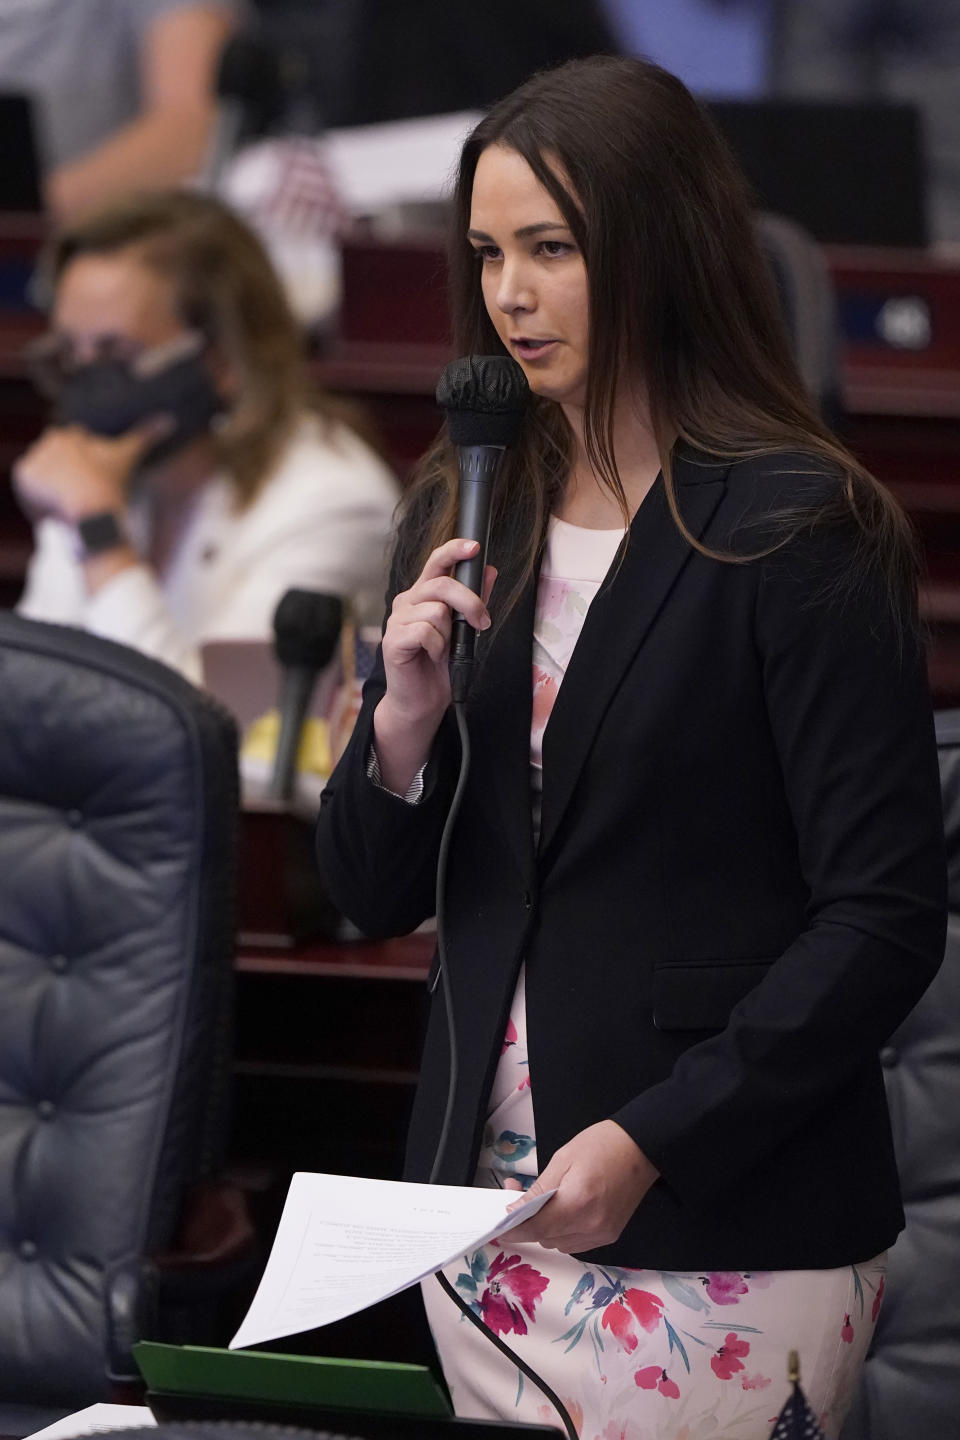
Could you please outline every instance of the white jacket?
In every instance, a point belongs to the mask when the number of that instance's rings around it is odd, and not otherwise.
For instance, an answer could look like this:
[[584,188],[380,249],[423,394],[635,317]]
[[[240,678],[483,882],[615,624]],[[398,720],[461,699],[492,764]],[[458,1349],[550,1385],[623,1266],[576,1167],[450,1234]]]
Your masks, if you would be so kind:
[[[119,573],[92,596],[87,593],[74,530],[58,520],[46,519],[38,524],[24,591],[17,609],[30,618],[77,626],[128,645],[167,663],[196,683],[201,681],[200,645],[213,640],[270,640],[274,608],[288,587],[316,589],[351,599],[360,619],[381,619],[386,561],[399,488],[385,465],[356,434],[339,425],[327,431],[315,417],[306,417],[274,470],[246,511],[235,510],[234,489],[227,476],[218,473],[200,490],[166,574],[159,578],[146,562]],[[130,503],[130,533],[136,549],[145,552],[150,518],[144,503]]]

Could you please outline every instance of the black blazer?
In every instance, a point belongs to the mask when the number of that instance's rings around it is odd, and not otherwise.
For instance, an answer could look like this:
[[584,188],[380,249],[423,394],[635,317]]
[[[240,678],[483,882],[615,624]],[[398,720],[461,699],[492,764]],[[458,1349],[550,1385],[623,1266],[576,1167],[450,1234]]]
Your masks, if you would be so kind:
[[[898,632],[878,576],[831,603],[823,591],[850,563],[858,532],[852,522],[824,524],[767,560],[735,565],[699,555],[677,531],[659,479],[635,515],[626,552],[591,606],[544,735],[542,829],[535,853],[530,822],[529,749],[534,585],[502,626],[482,638],[482,666],[468,704],[473,763],[449,863],[449,970],[460,1052],[457,1104],[442,1180],[469,1184],[519,964],[525,959],[530,1070],[540,1164],[577,1131],[607,1116],[618,1121],[663,1173],[616,1243],[591,1257],[620,1265],[678,1270],[830,1267],[866,1259],[891,1244],[903,1223],[877,1048],[922,994],[943,955],[946,877],[936,757],[922,656],[912,635]],[[321,868],[344,911],[369,935],[404,933],[433,912],[437,846],[457,772],[458,744],[451,718],[440,730],[417,807],[377,789],[366,776],[373,712],[385,686],[379,665],[368,684],[353,741],[325,791],[317,836]],[[675,459],[681,509],[692,532],[713,545],[761,549],[769,512],[837,486],[808,460],[783,455],[724,466],[690,453]],[[442,997],[433,1003],[408,1149],[408,1179],[426,1180],[438,1138],[447,1087],[447,1045]]]

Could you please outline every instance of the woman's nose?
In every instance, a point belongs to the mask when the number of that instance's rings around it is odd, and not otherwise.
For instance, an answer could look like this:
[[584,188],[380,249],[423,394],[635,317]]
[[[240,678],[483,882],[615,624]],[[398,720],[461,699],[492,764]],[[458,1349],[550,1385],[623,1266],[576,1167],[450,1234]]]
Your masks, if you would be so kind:
[[513,313],[519,310],[529,311],[535,307],[535,298],[526,269],[522,264],[505,261],[499,274],[496,299],[498,307],[505,313]]

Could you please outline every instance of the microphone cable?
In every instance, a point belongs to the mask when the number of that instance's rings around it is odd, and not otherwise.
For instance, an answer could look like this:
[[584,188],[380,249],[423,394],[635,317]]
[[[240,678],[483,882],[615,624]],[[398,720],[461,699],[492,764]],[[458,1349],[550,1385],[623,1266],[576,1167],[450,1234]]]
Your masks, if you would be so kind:
[[[430,1184],[438,1183],[451,1127],[459,1076],[459,1066],[453,1007],[453,999],[447,964],[445,912],[447,867],[452,839],[468,777],[470,764],[470,743],[463,699],[457,699],[453,705],[461,746],[460,768],[457,783],[444,826],[439,849],[436,883],[437,944],[439,968],[438,979],[443,991],[448,1038],[449,1060],[448,1086],[444,1117],[429,1179]],[[580,1440],[572,1419],[560,1398],[541,1376],[492,1330],[460,1296],[440,1270],[434,1275],[441,1288],[468,1320],[525,1376],[539,1389],[557,1412],[569,1440]]]
[[453,998],[448,976],[446,936],[446,880],[450,847],[469,773],[470,761],[470,742],[464,703],[459,701],[453,704],[461,746],[460,768],[452,801],[446,818],[439,848],[436,879],[435,904],[439,972],[438,977],[444,999],[449,1053],[448,1086],[443,1121],[428,1184],[437,1183],[448,1141],[459,1078],[459,1060],[453,1008]]
[[518,1369],[537,1387],[557,1412],[569,1440],[580,1440],[572,1419],[559,1396],[535,1370],[519,1357],[513,1349],[505,1343],[500,1338],[459,1295],[441,1271],[436,1271],[435,1277],[440,1286],[466,1318]]
[[[456,578],[481,593],[493,485],[504,449],[517,441],[529,389],[522,368],[507,355],[490,357],[467,356],[451,362],[444,370],[437,388],[437,401],[447,412],[447,431],[460,456],[460,507],[458,534],[480,541],[479,554],[455,567]],[[475,634],[462,618],[454,621],[450,663],[451,697],[461,744],[460,771],[439,846],[435,901],[439,976],[443,989],[449,1051],[448,1089],[443,1120],[429,1181],[437,1184],[450,1133],[460,1075],[452,995],[447,963],[446,882],[451,843],[469,773],[471,751],[464,707],[473,676]],[[435,1279],[464,1316],[525,1376],[538,1388],[556,1410],[569,1440],[578,1440],[576,1429],[562,1401],[540,1376],[492,1331],[438,1270]]]

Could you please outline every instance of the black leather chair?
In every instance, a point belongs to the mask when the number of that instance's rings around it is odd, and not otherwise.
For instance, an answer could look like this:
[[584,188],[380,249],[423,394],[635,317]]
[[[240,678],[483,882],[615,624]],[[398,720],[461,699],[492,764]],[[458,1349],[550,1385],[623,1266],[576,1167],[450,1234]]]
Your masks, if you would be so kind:
[[907,1225],[890,1254],[886,1293],[858,1396],[842,1432],[843,1440],[957,1440],[960,1435],[960,709],[938,714],[937,725],[948,854],[950,918],[944,964],[928,991],[882,1052]]
[[[202,1292],[186,1249],[204,1233],[203,1218],[188,1203],[205,1193],[221,1163],[230,1058],[237,790],[236,730],[226,711],[164,666],[98,637],[0,613],[0,1434],[24,1434],[55,1414],[113,1395],[117,1384],[137,1376],[129,1345],[145,1335],[186,1340],[190,1334],[163,1335],[164,1274],[176,1308],[176,1330]],[[213,1232],[200,1241],[223,1272],[231,1251]]]

